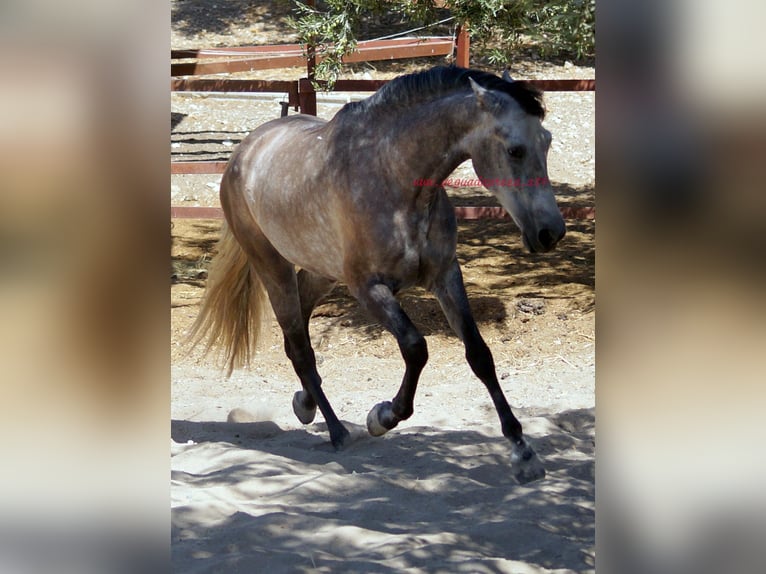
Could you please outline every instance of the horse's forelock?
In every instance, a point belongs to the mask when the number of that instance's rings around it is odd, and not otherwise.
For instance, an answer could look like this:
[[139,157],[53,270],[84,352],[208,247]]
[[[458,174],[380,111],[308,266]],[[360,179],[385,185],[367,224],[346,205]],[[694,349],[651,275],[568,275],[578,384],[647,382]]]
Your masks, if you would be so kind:
[[472,78],[481,86],[490,90],[494,90],[506,93],[516,101],[525,113],[544,119],[545,114],[545,108],[543,102],[542,92],[538,89],[525,81],[507,81],[491,73],[475,70],[466,70],[466,76]]

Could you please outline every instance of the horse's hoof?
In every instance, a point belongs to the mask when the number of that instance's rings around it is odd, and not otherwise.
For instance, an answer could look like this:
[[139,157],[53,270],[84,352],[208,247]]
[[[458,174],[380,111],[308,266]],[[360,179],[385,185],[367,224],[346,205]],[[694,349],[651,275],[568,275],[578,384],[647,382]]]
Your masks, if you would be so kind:
[[367,428],[370,435],[375,436],[381,436],[396,425],[389,427],[385,426],[383,422],[386,418],[390,420],[393,418],[392,407],[392,403],[389,401],[384,401],[374,406],[367,415]]
[[524,484],[544,478],[546,474],[545,469],[532,447],[524,441],[521,445],[514,444],[512,448],[511,461],[513,465],[513,469],[514,477],[519,484]]
[[307,391],[299,391],[294,394],[292,402],[293,411],[298,419],[302,424],[310,424],[314,420],[316,413],[316,406],[310,409],[304,408],[302,398]]
[[341,426],[339,430],[334,433],[331,433],[331,442],[336,452],[343,450],[344,447],[351,442],[350,440],[351,436],[349,432],[345,427]]

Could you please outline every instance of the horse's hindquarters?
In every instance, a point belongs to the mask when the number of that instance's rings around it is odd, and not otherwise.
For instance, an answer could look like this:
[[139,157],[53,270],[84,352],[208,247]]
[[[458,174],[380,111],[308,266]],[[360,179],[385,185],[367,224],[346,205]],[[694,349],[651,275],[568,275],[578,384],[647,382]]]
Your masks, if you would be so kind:
[[341,242],[336,230],[340,227],[335,205],[333,182],[322,175],[328,172],[325,163],[327,155],[326,122],[311,116],[294,115],[269,122],[256,130],[241,143],[227,169],[221,189],[221,201],[228,218],[239,220],[242,227],[256,227],[280,255],[290,262],[327,278],[340,279],[342,272],[342,259]]

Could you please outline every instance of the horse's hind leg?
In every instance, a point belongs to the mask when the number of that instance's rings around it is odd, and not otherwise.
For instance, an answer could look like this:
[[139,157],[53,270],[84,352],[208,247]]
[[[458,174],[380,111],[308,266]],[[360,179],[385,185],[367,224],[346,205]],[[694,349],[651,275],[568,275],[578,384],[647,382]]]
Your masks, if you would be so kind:
[[504,436],[510,440],[512,445],[512,462],[517,463],[516,479],[522,483],[538,479],[545,475],[545,471],[531,446],[525,441],[521,425],[512,412],[497,379],[493,358],[477,327],[469,306],[459,265],[455,258],[449,267],[435,283],[433,290],[452,328],[464,343],[467,360],[472,370],[488,389],[500,419]]
[[[259,231],[251,227],[240,242],[247,253],[267,292],[277,320],[284,334],[286,352],[304,388],[322,413],[327,424],[333,446],[337,449],[341,448],[350,434],[336,416],[321,387],[321,378],[317,372],[315,355],[310,342],[306,321],[302,312],[298,276],[293,265],[280,255]],[[314,293],[310,289],[306,293]]]
[[304,415],[304,420],[308,423],[308,414],[313,419],[312,407],[318,406],[327,424],[333,446],[337,449],[341,448],[350,434],[338,419],[333,410],[321,387],[321,378],[317,371],[315,354],[311,345],[305,320],[301,310],[297,276],[290,264],[290,277],[284,270],[282,279],[269,286],[266,280],[262,280],[269,294],[276,316],[284,335],[286,353],[291,361],[304,389],[310,398],[310,402],[303,396],[293,400],[294,409],[297,402],[304,410],[298,409],[296,413]]
[[379,436],[392,429],[402,420],[409,418],[413,413],[413,403],[419,377],[428,358],[426,341],[401,308],[389,287],[381,283],[368,284],[363,290],[352,290],[363,307],[389,330],[396,338],[406,365],[406,369],[400,389],[392,401],[386,401],[378,404],[368,413],[367,424],[369,433],[374,436]]
[[[297,273],[297,280],[301,311],[306,337],[309,338],[309,323],[311,315],[317,303],[332,289],[336,282],[324,278],[302,269]],[[293,409],[296,416],[304,425],[313,422],[316,412],[317,404],[310,391],[304,384],[304,389],[295,393],[293,400]],[[291,352],[289,348],[290,342],[285,334],[285,347],[288,357]]]

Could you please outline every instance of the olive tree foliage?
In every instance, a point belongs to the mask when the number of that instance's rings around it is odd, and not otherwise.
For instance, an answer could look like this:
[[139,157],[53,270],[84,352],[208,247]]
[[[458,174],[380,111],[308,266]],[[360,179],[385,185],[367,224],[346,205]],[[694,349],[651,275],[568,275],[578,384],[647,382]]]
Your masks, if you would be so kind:
[[332,84],[341,72],[341,58],[355,49],[359,29],[363,19],[385,14],[393,14],[417,27],[437,21],[438,7],[448,9],[456,24],[468,25],[473,45],[482,51],[492,65],[506,64],[522,44],[533,47],[542,56],[564,56],[578,59],[592,57],[595,52],[595,0],[443,0],[437,8],[435,0],[325,0],[316,2],[316,7],[310,7],[298,0],[294,0],[295,16],[289,21],[302,43],[314,46],[323,59],[316,66],[316,77]]

